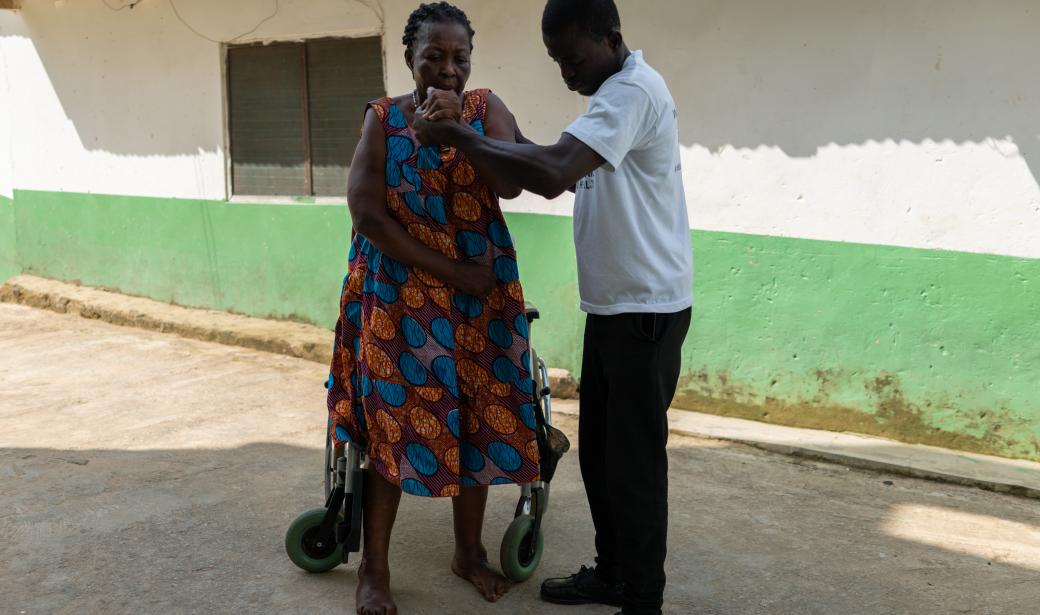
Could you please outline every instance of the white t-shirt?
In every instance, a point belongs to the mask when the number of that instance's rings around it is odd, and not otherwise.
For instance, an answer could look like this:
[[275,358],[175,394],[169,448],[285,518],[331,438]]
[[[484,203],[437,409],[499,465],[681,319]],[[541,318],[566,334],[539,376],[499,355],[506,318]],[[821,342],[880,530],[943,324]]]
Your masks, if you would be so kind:
[[588,111],[565,130],[605,158],[606,163],[577,183],[574,219],[581,310],[592,314],[609,315],[624,313],[674,313],[692,306],[693,260],[681,168],[676,106],[663,78],[645,62],[639,50],[629,55],[621,71],[611,76],[591,98]]

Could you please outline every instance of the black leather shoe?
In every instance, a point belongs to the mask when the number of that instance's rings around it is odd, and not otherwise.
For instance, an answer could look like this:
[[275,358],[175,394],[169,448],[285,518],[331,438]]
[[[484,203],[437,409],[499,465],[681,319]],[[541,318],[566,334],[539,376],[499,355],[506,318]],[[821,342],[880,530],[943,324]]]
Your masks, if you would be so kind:
[[596,573],[595,569],[582,566],[578,572],[568,577],[546,579],[541,586],[541,598],[546,601],[557,604],[570,605],[591,604],[595,603],[621,607],[623,603],[623,585],[619,583],[609,583],[601,579]]

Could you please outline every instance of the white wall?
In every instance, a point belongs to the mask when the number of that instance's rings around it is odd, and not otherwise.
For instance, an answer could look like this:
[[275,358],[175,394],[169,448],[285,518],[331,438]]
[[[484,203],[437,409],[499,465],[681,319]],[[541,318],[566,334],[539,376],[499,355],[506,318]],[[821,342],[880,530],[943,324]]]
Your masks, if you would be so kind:
[[[1040,53],[1040,5],[1031,0],[878,0],[867,3],[850,0],[620,0],[625,37],[667,78],[678,103],[691,224],[703,229],[1040,257],[1040,122],[1035,111],[1040,92],[1034,64]],[[28,38],[4,37],[3,48],[17,98],[13,103],[16,188],[211,198],[226,197],[220,46],[192,34],[172,13],[168,0],[145,0],[133,10],[109,11],[97,0],[70,0],[57,9],[51,1],[30,2],[22,14]],[[548,143],[584,108],[584,100],[566,91],[540,43],[541,0],[459,0],[478,30],[471,87],[491,87],[503,97],[532,139]],[[401,32],[417,0],[281,0],[279,13],[242,41],[334,34],[371,34],[386,24],[387,81],[392,95],[412,88],[402,57]],[[274,0],[176,0],[184,19],[215,40],[228,40],[256,25],[271,12]],[[525,197],[504,205],[509,210],[569,214],[571,202]]]
[[11,11],[0,11],[0,197],[13,198],[13,142],[11,136],[11,132],[13,120],[13,94],[11,88],[11,81],[9,64],[5,50],[8,41],[20,35],[21,23]]
[[[1040,57],[1040,4],[1032,0],[876,0],[868,3],[851,0],[619,0],[625,36],[668,80],[680,112],[684,170],[691,224],[701,229],[989,253],[1040,258],[1040,116],[1036,112],[1040,92],[1035,61]],[[553,142],[570,120],[584,109],[584,99],[566,92],[540,41],[541,0],[509,2],[469,0],[458,2],[469,13],[477,31],[473,87],[493,87],[511,107],[532,139]],[[550,204],[531,196],[505,205],[508,210],[570,213],[571,202],[565,197]],[[389,51],[396,40],[394,24],[403,22],[412,3],[394,3],[399,10],[389,12]],[[407,90],[407,74],[390,72],[391,91]]]
[[1040,93],[1036,64],[1040,54],[1040,4],[1032,0],[871,0],[742,0],[660,0],[622,3],[626,34],[668,78],[680,108],[690,219],[695,228],[991,253],[1040,258],[1040,116],[1036,111]]
[[[168,0],[146,0],[131,10],[111,11],[98,0],[72,0],[59,7],[49,1],[29,2],[18,16],[29,38],[5,37],[4,51],[17,99],[13,102],[16,188],[188,198],[222,199],[226,197],[221,46],[192,33],[175,15]],[[239,42],[324,35],[370,35],[380,31],[380,20],[368,6],[351,0],[281,0],[278,14]],[[216,40],[230,40],[254,27],[272,12],[273,2],[258,0],[176,0],[182,17],[203,35]]]

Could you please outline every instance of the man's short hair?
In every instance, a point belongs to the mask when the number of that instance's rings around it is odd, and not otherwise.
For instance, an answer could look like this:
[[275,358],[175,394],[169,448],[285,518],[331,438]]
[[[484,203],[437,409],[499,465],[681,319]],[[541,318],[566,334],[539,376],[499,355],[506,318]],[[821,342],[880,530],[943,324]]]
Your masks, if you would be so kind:
[[614,0],[548,0],[543,13],[542,24],[543,34],[552,36],[560,33],[572,25],[598,38],[603,37],[613,30],[620,28],[620,19],[617,7]]

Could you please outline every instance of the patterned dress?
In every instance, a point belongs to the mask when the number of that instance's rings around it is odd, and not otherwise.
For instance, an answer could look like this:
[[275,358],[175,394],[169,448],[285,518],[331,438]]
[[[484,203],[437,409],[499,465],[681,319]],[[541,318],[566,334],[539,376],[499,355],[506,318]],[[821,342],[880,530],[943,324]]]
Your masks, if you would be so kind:
[[[344,283],[328,390],[329,425],[336,443],[350,441],[366,446],[371,468],[407,493],[423,496],[457,496],[460,486],[524,483],[538,479],[539,470],[527,324],[514,247],[496,196],[460,151],[420,146],[400,109],[390,97],[369,103],[382,124],[386,139],[386,205],[392,218],[422,243],[456,260],[467,259],[492,266],[498,280],[493,292],[484,300],[455,291],[426,271],[405,265],[383,254],[362,235],[353,234],[348,275]],[[464,120],[483,135],[489,90],[478,90],[464,94]]]

